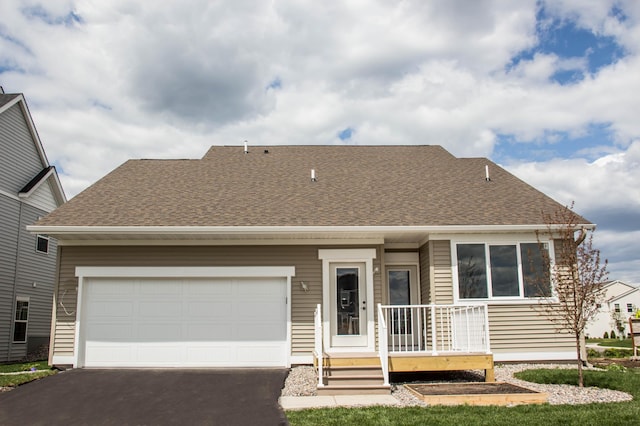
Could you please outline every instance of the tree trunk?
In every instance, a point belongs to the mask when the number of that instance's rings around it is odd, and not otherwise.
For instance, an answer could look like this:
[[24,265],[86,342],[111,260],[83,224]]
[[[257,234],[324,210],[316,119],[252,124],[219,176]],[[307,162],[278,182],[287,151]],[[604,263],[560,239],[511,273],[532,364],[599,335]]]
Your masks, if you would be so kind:
[[581,344],[580,333],[576,333],[576,342],[578,370],[578,386],[580,387],[584,387],[583,372],[583,364],[581,356]]

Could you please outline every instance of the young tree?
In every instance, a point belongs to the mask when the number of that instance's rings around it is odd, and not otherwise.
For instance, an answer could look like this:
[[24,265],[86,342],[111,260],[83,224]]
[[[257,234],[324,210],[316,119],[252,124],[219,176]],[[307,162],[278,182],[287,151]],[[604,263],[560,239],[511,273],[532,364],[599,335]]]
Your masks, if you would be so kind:
[[584,386],[582,353],[583,333],[588,322],[594,318],[598,311],[597,307],[604,299],[603,286],[608,276],[607,267],[607,260],[601,261],[600,251],[593,247],[593,229],[584,226],[586,221],[579,215],[574,212],[572,204],[545,216],[547,231],[554,241],[555,255],[554,263],[550,262],[548,250],[541,250],[549,266],[541,280],[541,292],[545,293],[544,289],[551,285],[553,298],[543,298],[538,306],[555,325],[558,332],[570,333],[575,337],[579,383],[580,388]]

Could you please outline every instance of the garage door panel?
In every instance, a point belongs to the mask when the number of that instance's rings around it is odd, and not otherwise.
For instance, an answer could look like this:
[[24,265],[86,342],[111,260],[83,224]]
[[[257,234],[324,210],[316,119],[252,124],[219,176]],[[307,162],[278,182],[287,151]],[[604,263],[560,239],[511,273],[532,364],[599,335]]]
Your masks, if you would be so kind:
[[126,300],[104,300],[100,302],[88,303],[86,308],[92,312],[92,318],[98,319],[103,318],[108,319],[121,317],[122,318],[130,318],[133,312],[134,308],[133,302]]
[[209,318],[213,320],[223,320],[230,317],[232,315],[233,307],[230,300],[226,300],[222,301],[218,300],[202,300],[198,301],[189,301],[185,302],[186,313],[190,316],[196,318]]
[[189,295],[202,296],[209,295],[218,297],[226,295],[231,296],[233,295],[233,284],[231,280],[198,280],[194,281],[186,281],[184,289],[185,294]]
[[278,341],[286,338],[286,333],[269,324],[262,324],[260,325],[250,324],[238,325],[237,328],[236,341]]
[[88,286],[87,290],[90,294],[103,295],[113,295],[117,297],[121,297],[125,294],[131,294],[136,284],[136,281],[127,281],[112,279],[99,279],[91,281],[100,285]]
[[96,322],[87,325],[87,329],[86,336],[87,342],[105,342],[132,341],[136,334],[133,325],[129,322],[123,323],[121,324],[112,322],[108,323],[94,323]]
[[182,288],[176,281],[170,280],[146,280],[139,282],[137,289],[138,293],[142,295],[149,295],[153,297],[172,296],[179,297],[182,292]]
[[179,320],[182,318],[182,304],[176,301],[144,300],[138,302],[139,316],[143,318],[163,318]]
[[226,325],[204,324],[189,324],[185,325],[186,329],[186,333],[185,334],[186,338],[192,341],[233,341],[233,329]]
[[190,279],[88,280],[86,285],[82,332],[85,343],[85,365],[110,367],[215,366],[286,366],[286,279],[267,279]]
[[137,328],[136,340],[148,342],[149,341],[171,341],[176,342],[182,340],[182,327],[180,324],[170,323],[140,323]]

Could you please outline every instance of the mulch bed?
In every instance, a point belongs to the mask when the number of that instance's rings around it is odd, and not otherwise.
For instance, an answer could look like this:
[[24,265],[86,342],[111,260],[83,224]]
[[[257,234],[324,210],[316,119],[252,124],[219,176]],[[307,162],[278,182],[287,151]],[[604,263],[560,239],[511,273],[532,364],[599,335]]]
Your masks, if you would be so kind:
[[534,391],[507,383],[453,383],[449,384],[441,383],[442,384],[431,385],[410,384],[411,387],[423,395],[477,395],[502,394],[535,393]]

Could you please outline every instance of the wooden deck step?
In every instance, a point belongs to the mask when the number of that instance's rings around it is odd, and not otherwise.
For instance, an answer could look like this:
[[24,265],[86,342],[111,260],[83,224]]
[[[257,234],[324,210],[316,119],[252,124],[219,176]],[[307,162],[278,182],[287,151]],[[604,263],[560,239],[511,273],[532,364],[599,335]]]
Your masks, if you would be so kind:
[[324,372],[325,376],[337,377],[338,376],[369,376],[374,375],[382,377],[382,370],[380,365],[356,365],[352,366],[332,366],[327,368]]
[[369,394],[389,394],[390,387],[384,385],[384,378],[377,354],[347,353],[331,354],[324,360],[323,381],[324,386],[318,387],[318,395],[346,395]]

